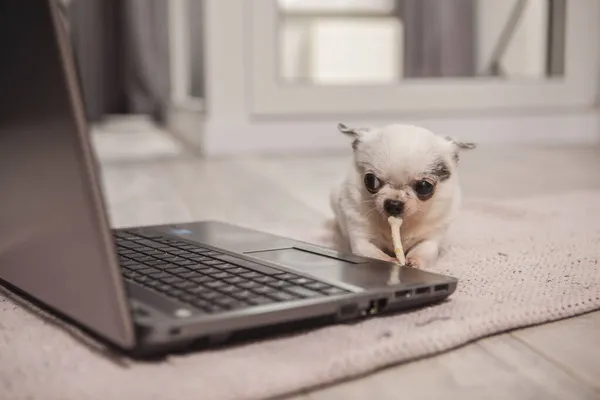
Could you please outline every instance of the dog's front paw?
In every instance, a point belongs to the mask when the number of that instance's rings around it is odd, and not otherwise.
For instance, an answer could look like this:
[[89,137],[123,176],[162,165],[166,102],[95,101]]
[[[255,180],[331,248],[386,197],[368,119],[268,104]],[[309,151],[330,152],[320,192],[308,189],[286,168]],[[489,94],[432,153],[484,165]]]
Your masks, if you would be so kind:
[[423,262],[418,257],[412,256],[406,258],[406,264],[408,267],[419,268],[423,268]]
[[426,240],[421,242],[408,252],[406,259],[407,265],[416,268],[425,269],[430,267],[434,264],[437,259],[439,252],[438,242],[431,240]]

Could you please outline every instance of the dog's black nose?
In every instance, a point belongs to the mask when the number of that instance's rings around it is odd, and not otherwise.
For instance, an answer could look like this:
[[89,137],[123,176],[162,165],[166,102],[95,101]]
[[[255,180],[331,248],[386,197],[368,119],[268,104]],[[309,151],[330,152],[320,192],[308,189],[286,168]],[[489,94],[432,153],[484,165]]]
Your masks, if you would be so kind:
[[396,200],[390,200],[388,199],[384,201],[384,210],[391,216],[398,216],[402,214],[403,212],[404,207],[404,203],[400,201]]

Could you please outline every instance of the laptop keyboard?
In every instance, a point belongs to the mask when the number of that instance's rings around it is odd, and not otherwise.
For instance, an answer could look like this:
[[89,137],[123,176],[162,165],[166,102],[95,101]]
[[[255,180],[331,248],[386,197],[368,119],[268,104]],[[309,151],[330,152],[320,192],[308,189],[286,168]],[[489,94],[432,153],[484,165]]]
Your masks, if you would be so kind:
[[119,260],[124,278],[132,281],[208,313],[213,313],[281,302],[315,298],[346,293],[349,291],[322,282],[260,264],[251,262],[187,242],[163,236],[140,234],[124,231],[115,231],[114,237]]

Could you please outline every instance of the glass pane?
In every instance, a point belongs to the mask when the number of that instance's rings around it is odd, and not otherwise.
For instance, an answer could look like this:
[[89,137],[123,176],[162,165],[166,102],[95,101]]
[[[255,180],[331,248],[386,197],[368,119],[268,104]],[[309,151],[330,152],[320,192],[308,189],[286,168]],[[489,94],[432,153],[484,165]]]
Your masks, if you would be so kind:
[[315,0],[278,0],[279,14],[279,70],[282,79],[287,82],[327,85],[344,84],[386,84],[408,79],[457,78],[543,79],[562,75],[564,59],[564,13],[566,0],[331,0],[326,2]]

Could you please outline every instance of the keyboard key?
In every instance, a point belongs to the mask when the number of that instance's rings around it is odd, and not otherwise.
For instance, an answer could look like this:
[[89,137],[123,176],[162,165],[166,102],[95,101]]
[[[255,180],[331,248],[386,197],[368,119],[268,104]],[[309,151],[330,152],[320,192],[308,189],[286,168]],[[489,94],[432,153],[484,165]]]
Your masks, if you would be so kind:
[[207,290],[202,292],[199,295],[204,299],[211,301],[215,299],[223,296],[224,295],[220,293],[215,291]]
[[232,284],[237,284],[241,282],[249,283],[245,281],[242,277],[236,276],[232,276],[234,277],[231,277],[223,280],[226,282]]
[[198,270],[204,274],[208,275],[220,272],[219,270],[214,268],[208,267],[204,267]]
[[273,275],[280,274],[282,271],[260,264],[252,262],[235,257],[223,254],[224,255],[214,255],[214,258],[218,259],[225,262],[233,264],[256,271],[266,275]]
[[194,284],[195,285],[191,287],[186,289],[187,292],[190,293],[194,294],[199,295],[205,292],[210,292],[211,290],[207,288],[202,285]]
[[188,255],[192,255],[188,251],[179,249],[177,249],[169,251],[169,253],[179,256],[185,257],[186,253]]
[[220,265],[225,264],[225,262],[217,260],[212,260],[210,259],[206,261],[201,262],[205,265],[213,266],[216,265]]
[[257,296],[259,297],[253,297],[249,299],[248,298],[248,302],[254,305],[263,305],[270,304],[274,303],[274,300],[267,297],[261,296]]
[[176,268],[180,267],[179,266],[167,263],[166,263],[163,261],[161,261],[161,264],[157,264],[152,267],[159,269],[160,270],[168,270]]
[[139,275],[134,277],[134,280],[140,283],[143,283],[151,279],[153,279],[149,277],[144,275]]
[[183,267],[185,266],[186,267],[191,265],[195,265],[197,263],[195,262],[190,260],[184,259],[179,261],[174,261],[173,263]]
[[228,285],[224,282],[220,281],[211,281],[213,282],[208,282],[203,285],[205,286],[214,289],[221,288]]
[[142,264],[137,263],[133,263],[128,265],[127,268],[131,270],[137,271],[137,270],[146,268],[146,266]]
[[210,258],[203,256],[194,255],[194,256],[189,257],[189,259],[198,262],[202,262],[210,260]]
[[276,288],[285,288],[292,285],[291,284],[291,283],[284,281],[276,281],[274,282],[268,283],[269,286]]
[[296,278],[300,278],[296,275],[295,275],[288,273],[284,273],[282,274],[281,274],[276,277],[277,279],[286,280],[291,280]]
[[321,290],[329,287],[329,285],[319,282],[315,282],[304,285],[308,288],[315,290]]
[[156,244],[156,242],[152,240],[142,239],[138,239],[134,241],[139,245],[145,246],[152,247]]
[[133,271],[132,271],[127,270],[123,272],[123,276],[130,278],[133,278],[137,273]]
[[259,277],[262,275],[254,271],[249,271],[251,272],[242,273],[241,275],[242,277],[250,279]]
[[197,285],[196,283],[189,281],[185,281],[181,282],[177,282],[172,285],[180,289],[187,289],[196,287]]
[[216,300],[216,303],[221,306],[227,309],[236,309],[243,308],[248,306],[248,304],[242,301],[237,300],[232,298],[222,298]]
[[239,269],[241,273],[242,272],[246,272],[249,270],[244,269],[232,264],[226,263],[222,264],[217,267],[222,270],[228,270],[228,272],[233,272],[230,270],[234,270]]
[[162,257],[161,259],[170,263],[173,263],[177,261],[182,261],[186,259],[175,256],[169,256],[167,257]]
[[320,293],[300,286],[293,286],[285,288],[286,291],[294,294],[304,298],[307,298],[320,297],[324,295]]
[[330,287],[321,291],[324,293],[330,295],[334,295],[347,293],[349,292],[335,287]]
[[162,283],[158,285],[154,288],[162,292],[167,291],[172,287],[170,285],[163,283]]
[[205,283],[214,281],[214,279],[208,276],[202,275],[204,276],[195,277],[191,278],[192,281],[200,284],[204,284]]
[[184,280],[185,279],[172,275],[161,279],[162,282],[170,284],[174,284],[179,282],[183,282]]
[[256,296],[253,292],[246,290],[247,291],[243,291],[232,293],[232,297],[233,296],[238,299],[242,300],[246,300],[252,297]]
[[148,239],[162,239],[160,238],[164,237],[159,234],[146,232],[140,232],[136,234],[139,236]]
[[190,278],[200,276],[202,275],[199,272],[195,271],[188,271],[190,270],[186,271],[188,272],[178,273],[178,277],[179,276],[183,278]]
[[188,293],[185,293],[178,297],[181,299],[181,300],[192,303],[193,302],[199,299],[198,298],[196,295]]
[[150,287],[153,288],[154,288],[160,285],[161,283],[160,281],[156,280],[149,280],[145,282],[145,285]]
[[198,247],[196,246],[191,244],[185,243],[187,244],[182,244],[177,247],[179,247],[183,249],[189,250],[190,249],[194,249]]
[[[234,267],[230,269],[226,269],[227,271],[227,272],[238,275],[239,274],[247,273],[248,272],[252,272],[247,269],[235,266]],[[227,265],[226,263],[225,265]]]
[[211,303],[203,299],[196,299],[191,302],[194,306],[201,308],[202,309],[204,309],[206,307],[211,305]]
[[137,244],[131,241],[127,240],[122,240],[124,241],[119,241],[119,245],[126,248],[130,249],[137,246]]
[[160,271],[153,273],[147,275],[155,279],[160,279],[165,278],[172,275],[167,272],[163,271]]
[[272,293],[269,293],[268,296],[278,301],[288,301],[297,299],[297,297],[285,292],[276,292]]
[[184,267],[180,267],[176,268],[169,271],[174,274],[178,274],[179,275],[181,273],[190,272],[190,270]]
[[155,266],[163,264],[163,261],[155,259],[150,261],[145,261],[144,263],[149,266]]
[[187,249],[197,254],[204,254],[208,252],[210,252],[210,250],[205,248],[197,248],[193,249]]
[[184,258],[189,259],[191,257],[195,257],[196,255],[196,254],[189,251],[183,250],[182,249],[182,253],[178,254],[182,257],[186,257]]
[[220,287],[218,290],[223,293],[232,293],[240,290],[235,286],[231,285],[225,285],[227,286]]
[[271,287],[267,286],[262,286],[252,289],[252,291],[258,294],[264,295],[276,292],[277,290]]
[[229,278],[233,277],[233,275],[229,273],[225,272],[218,272],[220,273],[215,273],[211,275],[213,277],[217,279],[222,279]]
[[276,280],[275,278],[268,276],[261,276],[254,279],[252,279],[256,282],[266,284],[273,282],[277,281]]
[[143,253],[144,254],[148,256],[157,257],[155,258],[160,258],[161,256],[165,256],[165,253],[157,249],[150,249],[148,250],[144,250]]
[[[257,288],[261,286],[259,283],[252,281],[247,281],[249,282],[244,282],[239,284],[238,286],[245,289],[252,289]],[[233,282],[236,283],[238,282]]]
[[131,258],[141,263],[144,263],[148,261],[154,261],[155,259],[155,258],[148,256],[142,255],[144,256],[132,256]]
[[290,280],[291,283],[298,285],[305,285],[309,283],[312,283],[313,281],[303,277],[298,277],[300,278],[295,278]]
[[147,266],[144,268],[140,268],[135,271],[139,273],[149,275],[149,274],[157,272],[161,272],[159,269],[151,267],[147,267]]

